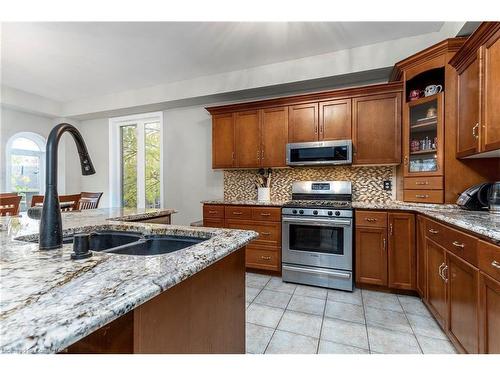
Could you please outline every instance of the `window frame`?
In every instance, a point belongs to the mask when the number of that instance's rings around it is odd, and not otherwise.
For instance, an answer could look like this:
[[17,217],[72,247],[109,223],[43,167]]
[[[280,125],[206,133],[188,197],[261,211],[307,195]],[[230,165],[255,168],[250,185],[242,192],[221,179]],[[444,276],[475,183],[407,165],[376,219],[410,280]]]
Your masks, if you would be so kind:
[[122,174],[121,151],[121,136],[120,127],[125,126],[136,125],[136,132],[138,148],[137,157],[137,208],[145,208],[146,197],[145,196],[145,161],[144,128],[146,123],[155,122],[159,122],[160,140],[160,207],[164,207],[164,173],[163,120],[163,113],[162,111],[110,118],[109,121],[109,173],[110,177],[109,184],[109,199],[110,207],[122,207],[122,201],[121,180]]
[[[39,192],[40,195],[44,195],[45,189],[46,148],[46,139],[40,134],[33,132],[17,132],[10,137],[6,143],[5,158],[6,168],[5,175],[6,179],[5,184],[5,191],[12,192],[13,187],[11,183],[12,169],[12,150],[19,150],[24,152],[13,153],[18,155],[37,156],[40,158],[39,183],[40,187]],[[25,150],[14,148],[12,146],[15,140],[21,138],[25,138],[35,143],[39,147],[40,151]]]

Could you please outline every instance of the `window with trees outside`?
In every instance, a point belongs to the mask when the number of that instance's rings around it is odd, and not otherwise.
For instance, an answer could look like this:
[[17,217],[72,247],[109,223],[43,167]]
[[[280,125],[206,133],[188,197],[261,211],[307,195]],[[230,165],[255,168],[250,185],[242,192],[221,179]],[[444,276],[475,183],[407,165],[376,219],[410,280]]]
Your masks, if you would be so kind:
[[16,192],[23,197],[20,204],[20,210],[24,212],[31,203],[31,197],[34,195],[43,194],[45,175],[45,139],[41,136],[35,133],[29,132],[21,132],[13,135],[8,141],[6,147],[6,192]]
[[161,112],[115,118],[110,119],[110,173],[111,177],[110,188],[111,201],[112,205],[128,208],[158,208],[162,206],[162,149],[161,145],[163,120]]

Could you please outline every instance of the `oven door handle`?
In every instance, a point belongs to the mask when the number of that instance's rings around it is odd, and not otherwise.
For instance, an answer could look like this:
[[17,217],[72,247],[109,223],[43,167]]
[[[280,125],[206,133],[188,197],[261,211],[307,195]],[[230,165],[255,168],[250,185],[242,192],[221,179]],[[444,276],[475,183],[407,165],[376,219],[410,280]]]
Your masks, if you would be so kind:
[[317,274],[330,276],[338,278],[346,279],[350,279],[351,278],[351,274],[350,273],[346,273],[335,271],[329,271],[318,269],[305,268],[286,265],[284,265],[281,267],[285,270],[300,272],[309,273],[313,273]]
[[287,217],[283,216],[281,221],[284,223],[295,223],[299,224],[303,223],[315,225],[328,226],[351,226],[352,222],[350,219],[323,219],[307,218]]

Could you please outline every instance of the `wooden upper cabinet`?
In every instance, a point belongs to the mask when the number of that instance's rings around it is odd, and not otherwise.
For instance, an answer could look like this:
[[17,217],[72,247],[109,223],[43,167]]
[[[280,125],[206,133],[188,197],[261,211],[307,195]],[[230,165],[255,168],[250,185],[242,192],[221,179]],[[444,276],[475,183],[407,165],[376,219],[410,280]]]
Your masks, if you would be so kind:
[[462,71],[458,71],[458,110],[457,133],[457,157],[462,157],[474,154],[479,151],[479,123],[480,119],[479,74],[479,59],[477,55],[476,58]]
[[234,123],[234,117],[232,113],[226,114],[214,115],[212,119],[212,168],[230,168],[234,166]]
[[479,270],[453,254],[447,253],[447,267],[443,272],[448,285],[449,307],[448,328],[449,332],[466,353],[479,353],[479,348],[478,306],[479,298],[478,292]]
[[261,167],[277,167],[286,166],[286,147],[288,136],[288,107],[276,107],[274,108],[261,109]]
[[416,256],[415,249],[415,215],[410,213],[388,213],[388,273],[389,277],[388,284],[389,288],[406,289],[411,290],[415,289],[416,278],[415,271]]
[[290,143],[303,142],[316,141],[319,139],[318,130],[318,103],[306,103],[308,104],[293,105],[289,107],[289,127],[288,140]]
[[239,112],[235,114],[235,140],[236,166],[244,168],[259,167],[261,158],[260,151],[260,126],[259,111],[255,110],[256,111]]
[[363,165],[364,164],[399,164],[401,161],[401,93],[388,93],[384,94],[354,98],[352,99],[353,117],[352,127],[353,153],[353,164]]
[[500,106],[500,30],[497,30],[495,34],[486,42],[481,51],[484,68],[483,93],[483,110],[481,136],[481,151],[490,151],[500,149],[500,114],[499,110]]
[[319,102],[319,140],[323,140],[327,141],[334,140],[349,140],[352,138],[351,133],[351,99],[343,99],[339,100],[335,100],[326,102]]

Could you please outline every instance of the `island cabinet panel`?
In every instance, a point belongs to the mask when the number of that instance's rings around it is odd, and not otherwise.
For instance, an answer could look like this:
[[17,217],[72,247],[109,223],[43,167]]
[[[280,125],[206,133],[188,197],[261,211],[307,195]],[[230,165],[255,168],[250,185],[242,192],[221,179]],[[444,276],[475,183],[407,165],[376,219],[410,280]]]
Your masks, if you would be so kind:
[[261,165],[263,167],[282,167],[286,166],[286,146],[288,139],[288,107],[277,107],[273,108],[268,108],[261,110]]
[[425,235],[425,219],[422,215],[417,215],[416,236],[416,289],[420,296],[424,299],[426,298],[427,287],[426,274],[426,266]]
[[500,279],[495,280],[495,279],[481,272],[480,275],[480,352],[490,354],[500,354]]
[[353,164],[363,165],[378,164],[399,164],[401,161],[401,93],[389,93],[387,94],[374,95],[363,97],[353,98],[352,103],[353,118],[352,129],[353,151]]
[[232,168],[234,165],[234,148],[235,144],[234,139],[234,117],[232,113],[226,114],[214,115],[212,119],[212,168],[216,169],[219,168]]
[[479,274],[478,269],[454,255],[449,253],[447,255],[447,266],[442,272],[448,285],[449,312],[448,313],[448,327],[449,333],[459,346],[460,345],[463,352],[470,353],[479,353],[478,301],[479,302],[478,290]]
[[410,213],[388,213],[388,221],[389,225],[388,230],[388,285],[390,288],[411,290],[415,289],[416,279],[416,274],[415,232],[415,215]]
[[365,227],[357,226],[355,231],[356,265],[355,273],[356,275],[356,282],[359,283],[383,286],[387,286],[387,229],[384,227],[380,228],[374,227]]
[[319,102],[319,140],[329,141],[334,140],[349,140],[352,138],[351,131],[352,124],[351,113],[351,99],[342,99],[325,102]]
[[484,90],[482,97],[484,101],[483,116],[483,120],[481,132],[481,150],[485,152],[500,149],[500,113],[498,110],[500,104],[500,27],[495,33],[485,44],[482,50],[484,65],[484,79],[482,83]]
[[428,306],[436,319],[443,329],[446,329],[447,313],[446,284],[442,272],[446,264],[446,250],[431,240],[426,237],[426,255],[427,265],[426,272],[427,286],[426,301]]
[[76,354],[82,353],[107,354],[216,354],[245,353],[245,248],[241,248],[141,305],[67,348],[64,352]]
[[303,142],[318,141],[318,103],[308,103],[306,104],[293,105],[289,107],[289,133],[288,140],[290,143]]
[[244,168],[259,167],[261,158],[260,148],[260,128],[259,111],[249,111],[245,112],[239,112],[235,114],[235,149],[236,159],[235,166]]

